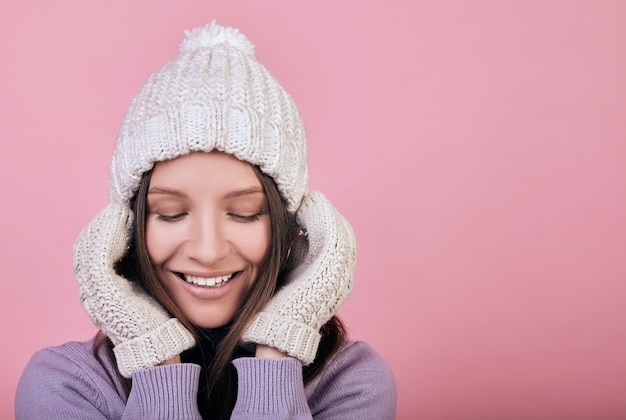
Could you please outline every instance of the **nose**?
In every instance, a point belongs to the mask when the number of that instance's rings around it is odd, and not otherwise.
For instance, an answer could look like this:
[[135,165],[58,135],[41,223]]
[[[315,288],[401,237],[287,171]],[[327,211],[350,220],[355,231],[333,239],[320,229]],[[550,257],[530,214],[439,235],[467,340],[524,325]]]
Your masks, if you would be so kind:
[[204,215],[201,217],[196,218],[195,222],[190,224],[189,228],[190,230],[188,237],[189,238],[186,244],[186,255],[190,258],[204,265],[209,266],[219,262],[225,258],[229,254],[230,246],[229,242],[224,234],[224,230],[217,218],[210,215]]

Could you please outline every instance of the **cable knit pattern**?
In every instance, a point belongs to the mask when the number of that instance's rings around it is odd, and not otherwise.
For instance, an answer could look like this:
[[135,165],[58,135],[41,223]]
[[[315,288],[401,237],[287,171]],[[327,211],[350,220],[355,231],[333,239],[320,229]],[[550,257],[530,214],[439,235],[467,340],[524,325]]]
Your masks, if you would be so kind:
[[128,230],[131,216],[128,208],[119,204],[110,204],[101,211],[79,235],[74,245],[74,268],[79,287],[79,294],[82,305],[92,320],[113,342],[119,370],[123,376],[130,377],[134,371],[154,366],[172,357],[193,346],[195,341],[191,333],[184,328],[177,319],[173,318],[155,301],[137,286],[115,273],[113,266],[124,254],[128,240]]
[[293,212],[298,208],[308,187],[305,134],[299,112],[291,98],[265,68],[255,60],[254,47],[246,37],[233,28],[224,28],[213,22],[209,25],[187,32],[187,38],[181,42],[179,55],[150,76],[131,103],[120,130],[111,168],[111,201],[127,204],[138,187],[142,174],[151,168],[155,162],[170,159],[195,151],[210,151],[216,149],[260,167],[262,171],[273,178],[287,203],[288,210]]
[[267,345],[278,349],[300,360],[305,364],[309,364],[314,360],[320,339],[319,328],[330,319],[350,293],[356,261],[356,245],[353,231],[348,223],[320,192],[312,192],[305,197],[297,215],[298,222],[307,229],[307,241],[296,241],[291,256],[299,264],[290,274],[287,283],[272,299],[265,309],[257,315],[243,335],[244,341]]
[[296,213],[300,223],[308,230],[309,240],[295,246],[292,259],[300,264],[292,273],[290,283],[275,296],[265,310],[257,316],[245,335],[244,340],[271,346],[288,353],[307,364],[313,362],[320,338],[319,329],[334,313],[350,292],[355,261],[356,246],[351,228],[322,195],[316,192],[305,197],[308,187],[305,134],[298,110],[289,96],[270,74],[255,58],[253,44],[235,29],[212,24],[189,31],[179,47],[179,55],[150,76],[132,101],[120,129],[110,171],[111,202],[78,237],[74,250],[74,264],[83,306],[93,321],[114,342],[119,371],[128,378],[135,371],[154,366],[192,346],[193,340],[190,333],[142,290],[115,273],[113,266],[126,252],[131,224],[130,201],[137,190],[143,174],[157,162],[175,158],[193,152],[219,150],[254,165],[273,178],[290,212]]

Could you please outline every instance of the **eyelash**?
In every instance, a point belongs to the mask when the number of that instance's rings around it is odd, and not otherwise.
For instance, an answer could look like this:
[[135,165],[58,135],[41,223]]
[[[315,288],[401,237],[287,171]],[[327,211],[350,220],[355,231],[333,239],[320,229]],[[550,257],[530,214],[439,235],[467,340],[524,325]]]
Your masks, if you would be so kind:
[[[240,215],[232,213],[228,213],[229,216],[236,221],[244,223],[248,223],[253,222],[259,220],[261,213],[259,213],[247,216]],[[182,213],[174,215],[171,216],[162,214],[158,214],[157,217],[158,220],[170,223],[178,220],[183,218],[188,213]]]
[[180,214],[172,215],[172,216],[160,214],[157,215],[157,219],[169,223],[174,222],[180,219],[186,215],[186,213],[182,213]]
[[253,222],[259,220],[260,214],[260,213],[255,214],[248,216],[244,216],[232,213],[228,213],[230,214],[228,215],[236,221],[246,223]]

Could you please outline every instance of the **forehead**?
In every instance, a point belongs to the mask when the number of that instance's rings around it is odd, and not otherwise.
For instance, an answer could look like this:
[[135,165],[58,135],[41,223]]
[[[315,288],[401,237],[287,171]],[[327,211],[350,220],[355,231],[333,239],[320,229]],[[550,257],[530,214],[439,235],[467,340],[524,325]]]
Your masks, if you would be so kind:
[[152,170],[153,174],[176,172],[200,172],[213,173],[216,175],[220,173],[229,174],[252,174],[256,179],[256,174],[253,166],[249,163],[238,159],[232,155],[217,151],[209,152],[194,152],[168,160],[156,162]]
[[156,163],[153,169],[150,183],[151,187],[155,185],[182,188],[225,189],[234,188],[243,188],[260,187],[261,183],[253,166],[247,162],[242,161],[229,154],[216,151],[210,152],[195,152],[169,160]]

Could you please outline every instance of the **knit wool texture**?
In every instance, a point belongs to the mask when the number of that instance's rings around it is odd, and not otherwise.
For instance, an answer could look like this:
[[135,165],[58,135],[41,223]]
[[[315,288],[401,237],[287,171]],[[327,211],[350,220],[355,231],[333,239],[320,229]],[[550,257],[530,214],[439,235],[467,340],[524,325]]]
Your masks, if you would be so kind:
[[308,176],[305,133],[298,109],[288,94],[263,66],[255,58],[253,44],[236,29],[222,27],[213,22],[209,25],[186,32],[186,38],[180,43],[178,56],[151,75],[134,98],[126,114],[119,133],[110,172],[111,201],[128,204],[138,187],[143,173],[151,169],[155,162],[171,159],[191,152],[220,150],[259,167],[263,172],[273,178],[286,203],[288,211],[295,212],[308,188]]
[[83,307],[91,319],[113,342],[118,368],[122,375],[129,378],[134,371],[152,367],[179,354],[194,345],[195,340],[189,331],[177,319],[173,318],[155,301],[135,284],[116,274],[113,266],[126,252],[128,240],[128,224],[131,216],[130,211],[125,205],[110,203],[82,230],[74,244],[74,269],[79,287],[79,296]]
[[218,150],[254,165],[273,178],[288,208],[309,232],[308,248],[297,245],[292,252],[292,260],[300,264],[290,276],[289,284],[277,293],[265,309],[257,315],[242,338],[253,343],[270,345],[308,364],[313,361],[320,341],[319,329],[333,315],[350,291],[356,256],[354,235],[349,225],[320,193],[307,194],[308,184],[305,134],[298,110],[290,97],[254,56],[254,46],[235,29],[220,27],[214,23],[187,33],[180,45],[178,56],[151,75],[132,101],[120,129],[110,171],[111,202],[80,234],[74,245],[74,267],[79,287],[81,303],[94,323],[113,341],[119,371],[128,378],[134,371],[148,368],[169,359],[194,345],[192,334],[140,288],[115,273],[114,266],[127,250],[132,222],[130,203],[145,172],[151,170],[156,162],[172,159],[193,152]]
[[298,223],[307,229],[307,241],[296,241],[290,257],[297,267],[288,275],[286,286],[279,290],[263,311],[257,314],[243,336],[244,341],[271,346],[299,359],[306,365],[313,363],[320,340],[319,328],[334,315],[351,291],[356,263],[356,244],[354,234],[349,224],[320,192],[311,192],[306,196],[297,214]]

